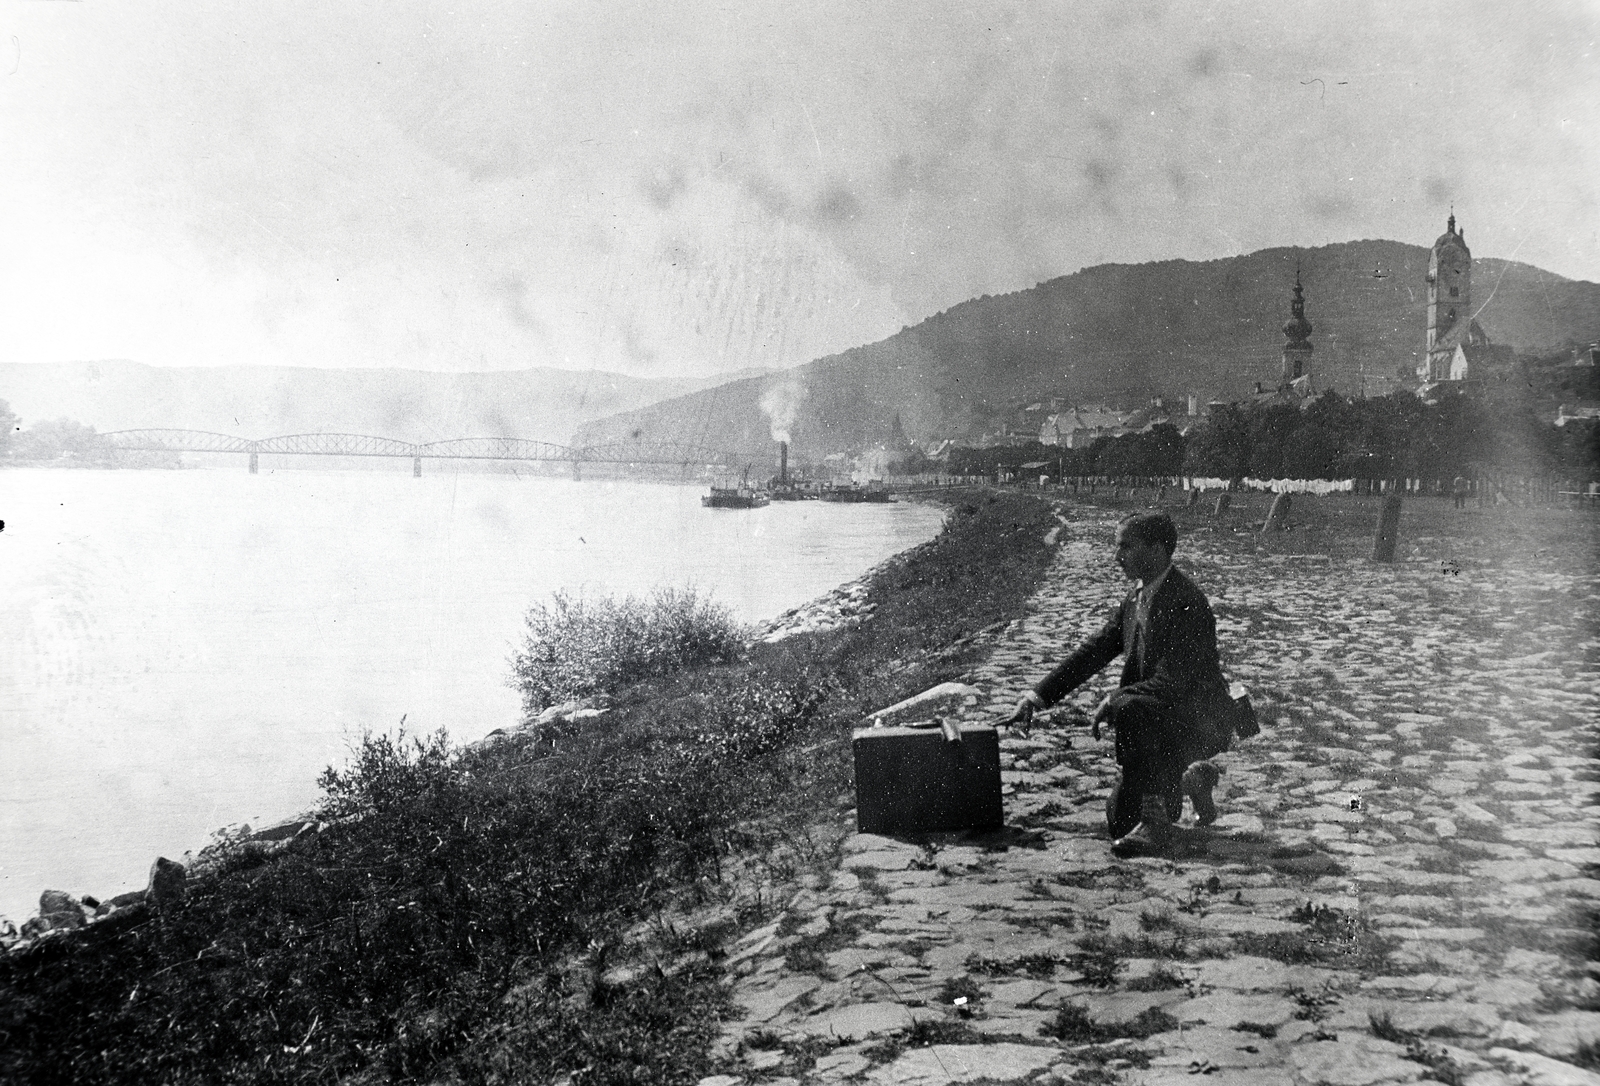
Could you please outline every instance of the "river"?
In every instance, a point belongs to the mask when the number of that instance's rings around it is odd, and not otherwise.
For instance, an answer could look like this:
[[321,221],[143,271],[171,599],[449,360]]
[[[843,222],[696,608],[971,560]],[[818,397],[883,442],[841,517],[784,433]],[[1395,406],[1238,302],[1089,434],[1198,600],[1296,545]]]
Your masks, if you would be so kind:
[[411,478],[409,461],[392,470],[182,470],[3,470],[0,478],[0,915],[21,924],[45,887],[104,897],[143,887],[152,858],[199,848],[217,828],[244,823],[262,826],[303,811],[318,797],[314,779],[326,765],[342,763],[364,730],[446,731],[466,742],[519,719],[519,698],[505,683],[526,610],[555,590],[643,594],[658,586],[692,585],[748,622],[770,618],[857,576],[884,558],[932,537],[943,519],[937,506],[779,503],[755,511],[704,510],[699,487],[466,472]]

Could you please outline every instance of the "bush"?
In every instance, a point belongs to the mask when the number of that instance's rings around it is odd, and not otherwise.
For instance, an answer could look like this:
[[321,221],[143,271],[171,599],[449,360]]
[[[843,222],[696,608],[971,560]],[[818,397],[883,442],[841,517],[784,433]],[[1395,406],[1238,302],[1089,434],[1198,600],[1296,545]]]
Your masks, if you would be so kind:
[[624,685],[686,668],[736,660],[743,646],[742,631],[726,608],[701,598],[691,589],[659,589],[649,599],[603,597],[591,600],[556,591],[550,604],[535,604],[526,617],[527,632],[522,649],[513,655],[511,685],[522,694],[524,712],[532,717],[550,705],[610,692]]
[[394,737],[364,732],[352,765],[341,771],[328,766],[318,778],[318,785],[326,795],[322,813],[334,818],[352,814],[385,813],[447,780],[452,761],[447,733],[442,729],[427,739],[411,736],[408,744],[403,725]]

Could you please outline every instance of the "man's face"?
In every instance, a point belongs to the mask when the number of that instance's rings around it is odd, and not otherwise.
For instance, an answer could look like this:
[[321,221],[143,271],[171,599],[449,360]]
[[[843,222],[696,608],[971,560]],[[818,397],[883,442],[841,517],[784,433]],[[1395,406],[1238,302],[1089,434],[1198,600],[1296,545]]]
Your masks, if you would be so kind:
[[1159,574],[1167,561],[1166,551],[1160,544],[1144,542],[1129,534],[1127,525],[1118,527],[1115,539],[1115,559],[1119,567],[1130,580],[1142,580],[1147,582]]

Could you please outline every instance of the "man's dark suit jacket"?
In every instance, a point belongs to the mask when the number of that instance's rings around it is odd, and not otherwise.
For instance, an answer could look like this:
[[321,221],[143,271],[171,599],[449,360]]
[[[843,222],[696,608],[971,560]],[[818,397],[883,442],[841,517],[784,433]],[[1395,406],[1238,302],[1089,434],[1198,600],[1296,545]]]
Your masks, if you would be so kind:
[[1172,712],[1183,730],[1190,759],[1206,758],[1228,747],[1231,736],[1231,700],[1218,658],[1214,616],[1202,591],[1175,566],[1169,570],[1152,600],[1143,653],[1135,652],[1137,590],[1131,590],[1111,619],[1037,685],[1034,691],[1049,707],[1100,671],[1119,654],[1125,656],[1120,688],[1112,702],[1135,696],[1153,697]]

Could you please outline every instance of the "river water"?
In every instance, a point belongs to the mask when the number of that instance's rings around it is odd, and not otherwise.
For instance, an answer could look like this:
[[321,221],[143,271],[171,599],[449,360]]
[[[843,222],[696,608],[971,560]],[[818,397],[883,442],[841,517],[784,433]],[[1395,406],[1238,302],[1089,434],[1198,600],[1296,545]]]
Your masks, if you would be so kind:
[[198,848],[221,826],[270,823],[305,810],[317,797],[315,777],[326,765],[343,763],[363,730],[447,731],[455,741],[470,741],[519,719],[519,698],[505,683],[526,610],[556,590],[643,594],[658,586],[694,585],[746,621],[770,619],[936,533],[943,515],[932,505],[783,503],[748,511],[704,510],[698,487],[467,473],[414,477],[403,460],[396,471],[268,470],[105,471],[20,469],[0,471],[0,915],[19,923],[34,912],[44,887],[103,897],[143,887],[152,858]]

